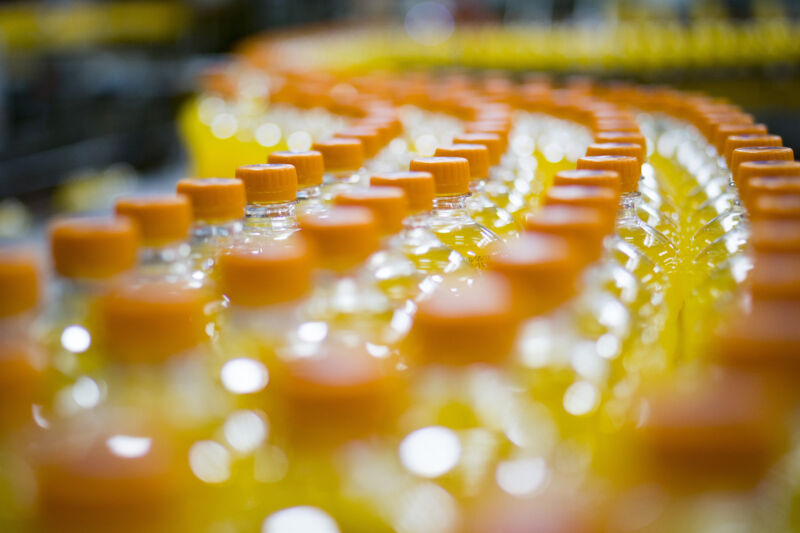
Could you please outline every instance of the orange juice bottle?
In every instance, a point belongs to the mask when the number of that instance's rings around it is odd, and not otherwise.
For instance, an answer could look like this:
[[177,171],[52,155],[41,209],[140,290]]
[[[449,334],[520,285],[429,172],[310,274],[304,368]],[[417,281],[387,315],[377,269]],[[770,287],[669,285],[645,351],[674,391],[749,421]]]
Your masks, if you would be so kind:
[[241,166],[236,169],[236,177],[244,183],[247,200],[245,212],[244,232],[258,238],[264,238],[272,240],[285,240],[298,230],[297,219],[295,213],[295,199],[297,195],[297,173],[293,165],[269,163],[265,164]]

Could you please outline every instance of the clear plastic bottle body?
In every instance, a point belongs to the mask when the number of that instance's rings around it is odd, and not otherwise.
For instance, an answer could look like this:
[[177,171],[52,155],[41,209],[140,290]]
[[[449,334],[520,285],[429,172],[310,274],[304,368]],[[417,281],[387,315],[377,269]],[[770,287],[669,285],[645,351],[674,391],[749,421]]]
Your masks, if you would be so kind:
[[678,265],[677,253],[672,242],[657,230],[644,222],[638,216],[638,205],[641,198],[639,193],[626,193],[621,197],[616,226],[616,232],[619,237],[641,250],[656,264],[670,276],[674,273]]
[[431,230],[445,245],[458,252],[465,257],[472,267],[480,269],[485,268],[488,256],[495,252],[498,243],[502,243],[502,239],[488,229],[471,218],[467,206],[467,195],[459,196],[439,197],[435,198],[433,209],[428,220]]
[[403,222],[403,229],[398,233],[390,237],[387,243],[387,248],[400,251],[414,264],[416,268],[427,276],[425,286],[432,284],[439,284],[445,278],[468,279],[476,274],[463,256],[453,249],[444,244],[432,231],[428,213],[419,213],[408,216]]
[[296,216],[315,215],[323,214],[328,211],[328,206],[323,202],[320,186],[312,186],[297,189],[297,201],[295,206]]
[[191,276],[191,247],[188,242],[178,242],[158,247],[142,247],[139,251],[139,263],[135,276],[148,280],[181,283],[189,283]]
[[713,243],[746,222],[746,214],[743,208],[735,203],[732,207],[724,211],[703,225],[692,237],[690,245],[690,253],[699,254]]
[[192,226],[190,233],[191,259],[191,276],[193,286],[203,286],[211,281],[216,253],[232,246],[241,238],[243,231],[242,221],[237,219],[218,223],[213,223],[198,221]]
[[468,212],[471,218],[494,233],[498,236],[505,240],[515,237],[519,234],[519,225],[510,213],[493,202],[487,192],[486,182],[483,180],[475,180],[470,185],[470,193],[466,203]]
[[336,196],[340,193],[359,186],[368,186],[368,175],[364,169],[350,170],[332,172],[326,172],[323,178],[323,182],[320,192],[323,203],[330,204]]
[[299,229],[296,215],[294,202],[286,203],[262,204],[248,204],[245,209],[244,233],[273,240],[286,240]]
[[305,306],[304,312],[310,321],[318,323],[327,334],[334,332],[347,336],[354,335],[366,342],[378,345],[388,345],[396,340],[397,334],[393,329],[391,324],[394,314],[391,303],[387,297],[378,287],[370,272],[361,267],[347,272],[323,271],[319,274],[315,288]]

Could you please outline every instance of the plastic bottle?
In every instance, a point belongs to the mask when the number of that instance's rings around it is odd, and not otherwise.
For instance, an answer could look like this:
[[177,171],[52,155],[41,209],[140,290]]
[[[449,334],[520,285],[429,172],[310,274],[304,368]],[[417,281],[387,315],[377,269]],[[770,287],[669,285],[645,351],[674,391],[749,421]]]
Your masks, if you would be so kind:
[[519,232],[519,226],[510,213],[499,207],[490,199],[486,190],[486,181],[489,176],[489,152],[485,146],[474,144],[442,146],[436,149],[435,155],[442,157],[460,157],[466,159],[469,163],[471,179],[470,184],[470,195],[467,201],[467,209],[471,217],[480,224],[486,227],[505,240],[517,236]]
[[[517,182],[516,175],[501,167],[501,158],[505,149],[501,139],[497,134],[489,133],[464,133],[453,137],[453,144],[478,144],[486,147],[489,152],[489,176],[485,186],[486,193],[492,202],[509,213],[520,223],[523,216],[523,212],[527,206],[527,198],[516,187]],[[533,191],[525,181],[523,185],[523,190]]]
[[496,244],[502,241],[497,235],[471,218],[467,209],[467,200],[469,193],[469,164],[466,159],[453,157],[431,157],[411,160],[410,170],[428,172],[434,177],[436,192],[429,224],[432,230],[442,242],[466,257],[471,266],[480,269],[485,267],[488,256],[496,252]]
[[313,144],[313,149],[321,153],[323,157],[325,172],[321,192],[323,201],[329,204],[337,194],[357,185],[366,185],[366,172],[363,168],[364,162],[364,152],[363,145],[360,140],[351,138],[335,138],[324,141],[318,141]]
[[[42,300],[42,280],[40,260],[31,249],[0,247],[0,374],[3,386],[0,392],[0,450],[6,449],[6,437],[11,431],[32,420],[34,404],[41,404],[46,392],[45,372],[47,367],[47,358],[37,339],[36,321]],[[14,500],[10,495],[3,494],[3,503],[0,508]],[[10,467],[4,472],[11,473]]]
[[578,169],[599,170],[609,170],[619,172],[621,183],[620,210],[617,217],[616,231],[619,236],[646,254],[650,259],[670,276],[675,272],[678,262],[678,255],[672,242],[654,228],[641,220],[638,216],[637,206],[640,201],[640,194],[636,191],[640,174],[640,166],[636,157],[607,155],[605,156],[589,156],[580,158],[577,163]]
[[[446,284],[437,289],[431,297],[420,302],[420,307],[409,335],[402,345],[405,364],[409,366],[415,388],[411,391],[413,403],[402,417],[400,457],[404,468],[413,475],[424,478],[436,478],[439,484],[457,497],[464,497],[488,481],[499,453],[505,425],[510,419],[503,416],[515,403],[511,377],[505,370],[512,362],[513,347],[517,329],[510,288],[504,279],[487,273],[470,286],[453,293]],[[436,464],[430,464],[419,448],[420,444],[443,459]]]
[[192,218],[191,206],[188,197],[181,195],[150,195],[125,197],[115,200],[115,211],[118,216],[128,217],[136,223],[141,239],[137,275],[148,279],[185,283],[190,282],[190,248],[188,239]]
[[366,270],[370,272],[383,292],[388,296],[395,306],[405,305],[408,301],[416,299],[420,294],[421,284],[425,276],[405,254],[389,245],[389,240],[403,228],[403,220],[407,211],[407,202],[404,190],[393,187],[370,187],[368,188],[356,188],[340,193],[334,199],[334,204],[344,206],[357,206],[370,209],[376,221],[381,240],[380,249],[369,257],[365,265]]
[[321,188],[324,172],[324,161],[321,153],[316,151],[295,152],[280,151],[269,153],[268,160],[269,164],[288,164],[295,167],[297,178],[297,192],[296,215],[300,215],[324,213],[327,208],[321,199]]
[[308,303],[308,316],[310,320],[318,323],[321,331],[329,334],[354,335],[365,342],[383,345],[393,342],[397,335],[390,326],[393,314],[389,300],[378,287],[376,280],[362,267],[366,260],[379,249],[379,235],[377,225],[371,212],[367,208],[333,206],[326,215],[307,215],[300,218],[301,234],[307,238],[317,256],[317,283]]
[[424,285],[423,291],[427,293],[429,284],[438,284],[448,277],[465,280],[473,277],[475,273],[462,255],[446,245],[432,232],[430,221],[430,213],[435,195],[434,177],[428,172],[405,171],[374,174],[370,180],[371,185],[379,187],[383,186],[399,188],[404,191],[407,201],[407,211],[402,221],[402,229],[387,241],[387,248],[400,251],[413,262],[417,269],[425,273],[430,281]]
[[43,342],[48,351],[52,367],[62,376],[73,377],[86,369],[94,367],[100,363],[91,354],[96,335],[95,301],[104,293],[115,279],[130,276],[136,264],[139,239],[137,230],[132,220],[121,217],[112,219],[100,218],[79,218],[59,220],[50,225],[50,244],[51,258],[56,277],[54,281],[52,296],[47,299],[53,303],[45,309]]
[[299,229],[295,212],[295,199],[297,195],[297,176],[294,165],[278,163],[241,166],[236,169],[236,178],[240,179],[244,185],[247,201],[245,211],[244,232],[253,236],[273,240],[285,240]]
[[224,178],[188,179],[179,180],[176,189],[177,193],[188,197],[192,206],[193,222],[190,234],[192,269],[192,285],[199,287],[209,283],[213,268],[215,255],[220,251],[231,246],[241,237],[243,226],[242,220],[245,212],[246,198],[244,186],[241,180]]
[[[680,246],[681,240],[680,230],[676,221],[661,212],[648,201],[644,200],[637,203],[637,214],[642,221],[654,228],[668,239],[676,248]],[[642,145],[634,143],[613,142],[615,143],[597,143],[587,146],[586,156],[619,155],[636,157],[640,165],[644,164],[646,148]],[[637,184],[637,190],[641,187]]]
[[217,268],[219,272],[219,291],[229,303],[219,319],[219,335],[214,344],[223,385],[245,403],[251,406],[268,382],[268,369],[277,357],[277,352],[298,343],[316,342],[312,335],[303,338],[304,306],[312,290],[310,249],[302,238],[296,236],[284,241],[242,245],[229,249],[219,256]]

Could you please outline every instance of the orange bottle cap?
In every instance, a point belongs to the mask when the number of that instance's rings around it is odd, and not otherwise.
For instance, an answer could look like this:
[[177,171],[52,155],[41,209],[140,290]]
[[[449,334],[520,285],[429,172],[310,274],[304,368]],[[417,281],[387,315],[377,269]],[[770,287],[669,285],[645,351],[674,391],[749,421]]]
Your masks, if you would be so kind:
[[754,249],[758,252],[800,252],[800,222],[795,219],[754,219],[751,224],[751,243]]
[[716,149],[719,155],[724,155],[725,142],[729,136],[747,134],[766,134],[767,130],[766,126],[762,124],[738,124],[722,123],[714,126],[713,131],[712,143]]
[[317,151],[305,151],[299,152],[279,151],[270,153],[268,157],[268,163],[275,164],[288,164],[294,166],[296,170],[298,188],[305,188],[318,186],[322,184],[324,171],[324,162],[322,154]]
[[[359,130],[364,129],[369,131],[373,131],[377,134],[378,150],[387,144],[395,137],[394,132],[394,128],[391,122],[378,117],[366,117],[352,124],[352,128]],[[341,132],[337,132],[336,137],[350,137],[361,138],[351,135],[340,135]],[[365,153],[366,157],[374,157],[375,153],[371,156]],[[365,152],[368,150],[365,144]],[[363,144],[364,139],[361,139]]]
[[[782,176],[787,177],[796,176],[800,176],[800,162],[791,160],[792,156],[791,149],[776,148],[770,149],[765,148],[764,152],[771,150],[785,150],[781,153],[775,153],[766,156],[771,158],[767,160],[751,160],[740,163],[736,168],[735,174],[733,176],[743,202],[747,205],[750,199],[748,190],[749,180],[755,177],[765,177]],[[755,150],[755,148],[742,148],[734,150],[733,159],[735,161],[740,150]]]
[[508,283],[499,276],[487,275],[480,278],[471,286],[453,292],[447,287],[439,287],[430,298],[420,303],[409,337],[409,342],[417,363],[433,362],[450,365],[461,365],[477,363],[503,363],[511,353],[516,332],[516,323],[512,310],[512,297]]
[[40,295],[40,272],[39,261],[33,252],[21,249],[7,249],[0,249],[0,318],[16,315],[33,309],[37,306]]
[[800,351],[800,331],[797,327],[800,316],[796,300],[781,299],[788,280],[796,296],[800,280],[796,274],[800,271],[797,254],[769,254],[780,256],[778,262],[772,259],[766,260],[770,264],[759,273],[757,260],[748,278],[756,275],[763,280],[778,278],[779,283],[768,283],[770,287],[781,291],[776,299],[770,293],[763,298],[756,296],[747,312],[739,312],[730,319],[716,332],[714,340],[714,356],[716,360],[729,367],[766,378],[776,391],[794,396],[793,403],[797,403],[796,390],[792,385],[800,375],[800,360],[797,356]]
[[700,380],[696,383],[679,383],[656,392],[649,397],[647,414],[638,423],[638,432],[641,443],[657,472],[670,480],[681,482],[702,479],[751,477],[752,482],[760,478],[779,450],[779,421],[769,416],[771,408],[765,392],[751,376],[725,374],[718,377]]
[[262,203],[283,203],[295,201],[297,190],[297,176],[295,167],[289,164],[282,164],[270,163],[268,164],[261,164],[241,166],[236,169],[236,177],[243,182],[246,194],[247,202],[251,204]]
[[520,317],[528,317],[540,315],[551,311],[572,297],[577,289],[577,280],[581,258],[576,255],[566,240],[550,235],[525,231],[518,239],[509,243],[502,252],[491,257],[489,261],[489,270],[505,277],[510,283],[514,302],[515,314]]
[[748,147],[756,147],[763,146],[778,147],[782,146],[782,139],[779,135],[761,134],[744,134],[740,135],[729,135],[725,141],[724,150],[725,159],[730,169],[733,151],[739,148]]
[[[362,141],[364,156],[367,159],[371,159],[380,151],[381,143],[380,133],[374,128],[370,128],[363,126],[355,126],[343,129],[335,133],[335,138],[352,138]],[[360,168],[360,166],[355,168]]]
[[635,157],[641,166],[645,162],[646,152],[646,148],[642,145],[634,143],[610,142],[598,143],[592,144],[587,147],[586,154],[588,156],[618,155]]
[[570,170],[560,171],[555,174],[553,184],[555,186],[581,186],[600,187],[612,190],[618,196],[621,185],[621,181],[618,173],[614,171],[598,170],[584,170]]
[[406,196],[408,208],[411,213],[425,212],[431,210],[435,193],[435,182],[432,174],[428,172],[401,171],[376,174],[371,177],[370,182],[371,186],[381,186],[396,187],[404,190]]
[[110,356],[118,360],[130,362],[161,362],[172,356],[199,345],[205,338],[204,329],[207,321],[204,312],[205,299],[203,291],[164,282],[148,282],[136,284],[120,284],[109,292],[101,302],[101,321],[104,342]]
[[323,157],[326,172],[354,171],[360,169],[363,165],[365,158],[363,144],[360,140],[351,138],[334,138],[324,141],[318,141],[313,144],[313,149],[321,153]]
[[582,264],[586,265],[595,262],[603,255],[603,240],[609,232],[607,218],[600,210],[589,207],[579,207],[571,205],[546,205],[534,214],[527,217],[524,222],[525,230],[537,233],[548,234],[565,239],[573,248],[574,253],[578,254],[584,258]]
[[[756,197],[750,203],[750,211],[753,218],[766,219],[764,218],[787,219],[800,219],[800,194],[763,194]],[[753,198],[751,189],[750,198]]]
[[133,196],[120,198],[115,202],[115,211],[117,215],[129,217],[136,223],[144,246],[157,247],[185,240],[188,235],[192,219],[191,205],[187,197],[178,194],[172,195]]
[[800,179],[796,176],[772,176],[770,177],[753,177],[748,180],[748,195],[751,202],[763,195],[781,195],[785,194],[792,195],[796,195],[800,194]]
[[478,132],[474,133],[465,133],[454,136],[453,141],[454,144],[476,144],[485,146],[489,152],[489,159],[490,165],[494,166],[500,164],[501,159],[503,152],[504,144],[499,135],[492,133],[483,133]]
[[[764,300],[783,301],[789,307],[795,308],[792,312],[785,313],[782,320],[791,322],[794,317],[800,317],[797,304],[800,299],[800,253],[795,245],[794,250],[767,252],[759,250],[752,254],[753,268],[748,274],[745,285],[752,298],[748,311],[755,313],[758,303]],[[800,335],[797,331],[793,330],[790,335],[800,340]],[[797,217],[792,222],[797,223]]]
[[187,196],[191,202],[194,219],[206,222],[223,222],[243,218],[246,201],[246,195],[244,185],[241,180],[229,178],[210,178],[198,179],[188,178],[179,181],[176,188],[177,193]]
[[408,204],[404,190],[398,187],[380,186],[382,187],[354,188],[338,194],[334,200],[335,205],[350,206],[358,206],[370,209],[376,221],[378,228],[382,235],[390,235],[396,233],[402,229],[404,219],[408,210]]
[[618,131],[639,133],[640,129],[638,125],[634,120],[627,119],[600,119],[595,122],[593,129],[595,133],[607,131]]
[[139,513],[148,511],[157,512],[175,501],[179,497],[182,472],[178,468],[178,452],[170,439],[156,428],[139,420],[132,420],[129,412],[104,412],[99,415],[93,410],[92,414],[79,415],[58,421],[47,431],[41,432],[41,440],[32,443],[32,456],[37,482],[39,504],[43,513],[56,511],[62,520],[65,513],[79,522],[88,519],[97,519],[96,513],[108,513],[109,526],[125,511]]
[[620,189],[622,193],[636,192],[638,189],[638,184],[641,174],[641,165],[636,157],[616,155],[602,155],[598,156],[587,156],[579,158],[577,162],[577,170],[605,170],[617,172],[620,177],[621,188]]
[[301,234],[306,237],[317,255],[318,260],[323,268],[340,272],[349,270],[359,265],[379,248],[378,228],[374,217],[369,209],[358,207],[333,206],[326,215],[308,215],[300,218]]
[[485,146],[477,144],[457,144],[452,146],[438,147],[435,152],[435,156],[442,157],[459,157],[468,160],[471,179],[487,179],[489,175],[489,151]]
[[510,125],[504,122],[492,121],[482,121],[467,123],[463,126],[465,133],[492,133],[498,135],[502,141],[503,151],[505,151],[508,143],[508,139],[510,131]]
[[217,266],[219,277],[219,291],[234,305],[246,307],[260,307],[299,301],[311,291],[311,257],[306,243],[300,237],[292,237],[288,241],[279,243],[265,243],[257,248],[241,246],[227,250],[219,256]]
[[69,278],[96,279],[105,279],[110,278],[134,267],[137,260],[137,249],[139,242],[138,232],[133,222],[127,218],[82,218],[66,219],[54,222],[50,228],[50,236],[51,252],[55,270],[59,275]]
[[743,163],[753,161],[792,161],[794,158],[793,150],[789,147],[775,146],[756,146],[754,147],[742,147],[734,149],[731,154],[731,170],[736,178],[740,166]]
[[641,132],[621,131],[600,131],[595,134],[594,139],[596,143],[634,143],[646,148],[647,145],[645,136]]
[[[305,441],[297,444],[307,446],[319,441],[327,442],[338,437],[350,438],[356,435],[365,435],[388,428],[394,421],[394,415],[402,393],[401,382],[385,361],[372,356],[361,346],[325,346],[314,356],[280,361],[275,370],[275,389],[284,403],[291,432]],[[308,439],[309,434],[314,438]]]
[[457,196],[464,195],[469,193],[470,176],[470,168],[469,163],[466,159],[458,157],[427,157],[423,158],[413,159],[410,163],[410,170],[430,173],[434,179],[437,196]]

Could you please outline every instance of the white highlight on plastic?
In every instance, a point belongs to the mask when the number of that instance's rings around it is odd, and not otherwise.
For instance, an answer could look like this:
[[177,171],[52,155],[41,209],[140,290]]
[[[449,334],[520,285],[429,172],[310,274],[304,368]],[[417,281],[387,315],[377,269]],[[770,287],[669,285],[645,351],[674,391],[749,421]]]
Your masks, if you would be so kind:
[[414,431],[405,437],[399,447],[400,460],[406,469],[417,475],[428,478],[436,478],[446,473],[456,466],[461,456],[461,445],[458,435],[450,429],[440,426],[431,426]]
[[83,353],[91,346],[91,334],[83,327],[79,325],[69,325],[62,332],[60,340],[63,347],[68,351],[74,353]]
[[534,458],[525,458],[505,461],[498,464],[495,474],[495,478],[498,485],[502,489],[511,495],[518,496],[528,495],[532,494],[541,488],[547,479],[548,472],[547,465],[544,459],[540,457]]
[[198,441],[192,445],[189,451],[189,464],[192,471],[197,478],[206,483],[213,484],[221,483],[227,481],[230,476],[230,466],[231,458],[227,449],[220,444],[214,441]]
[[281,510],[274,513],[265,519],[261,529],[262,533],[339,533],[339,529],[337,524],[333,518],[320,509],[310,506],[298,506]]
[[563,403],[565,410],[572,415],[579,416],[587,414],[594,410],[597,405],[599,398],[598,390],[591,383],[584,381],[579,381],[571,385],[564,394]]
[[258,361],[247,358],[237,358],[226,362],[221,369],[221,380],[226,389],[237,394],[248,394],[257,392],[263,389],[268,384],[269,378],[268,370],[264,364]]
[[313,141],[310,134],[305,131],[295,131],[287,138],[287,144],[290,151],[306,151],[311,148]]
[[248,453],[254,450],[264,442],[268,433],[268,428],[261,416],[252,411],[246,410],[242,410],[231,413],[227,418],[224,423],[223,431],[226,439],[232,448],[241,453]]
[[135,458],[142,457],[150,451],[152,444],[152,439],[145,437],[140,437],[124,435],[114,435],[106,440],[106,445],[111,452],[120,457],[127,458]]
[[85,409],[91,409],[99,404],[101,397],[101,392],[97,382],[86,376],[80,376],[72,387],[72,395],[73,399],[78,406]]
[[264,123],[257,127],[255,134],[256,140],[261,146],[270,147],[276,145],[281,140],[282,134],[280,127],[276,124],[272,123]]
[[221,113],[212,120],[211,127],[212,134],[218,138],[223,139],[232,137],[238,129],[238,121],[235,116],[229,113]]

